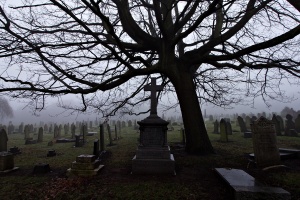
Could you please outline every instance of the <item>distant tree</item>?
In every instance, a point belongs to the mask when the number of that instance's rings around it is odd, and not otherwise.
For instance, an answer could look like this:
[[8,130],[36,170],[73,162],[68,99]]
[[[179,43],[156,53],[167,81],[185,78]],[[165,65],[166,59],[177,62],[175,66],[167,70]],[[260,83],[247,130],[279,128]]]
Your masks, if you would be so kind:
[[1,97],[0,98],[0,120],[3,120],[5,118],[12,118],[13,116],[13,110],[9,103],[5,98]]
[[[84,111],[89,107],[99,110],[104,115],[113,115],[118,110],[135,115],[134,108],[147,100],[142,87],[149,82],[150,75],[154,74],[159,77],[159,82],[165,86],[164,92],[175,92],[176,103],[167,103],[169,108],[175,107],[178,101],[181,110],[186,136],[186,151],[195,154],[205,154],[214,152],[208,137],[201,111],[200,103],[207,102],[223,107],[238,103],[248,97],[262,96],[266,103],[270,99],[285,98],[280,86],[285,79],[292,83],[292,77],[300,78],[299,67],[299,14],[287,1],[281,0],[169,0],[67,0],[24,0],[22,5],[8,7],[4,2],[0,8],[0,57],[8,63],[0,74],[1,83],[0,91],[17,98],[31,98],[39,110],[43,108],[46,97],[73,94],[80,96],[82,101],[82,107],[76,109]],[[299,4],[294,0],[287,0],[297,9]],[[141,110],[143,114],[149,110]]]

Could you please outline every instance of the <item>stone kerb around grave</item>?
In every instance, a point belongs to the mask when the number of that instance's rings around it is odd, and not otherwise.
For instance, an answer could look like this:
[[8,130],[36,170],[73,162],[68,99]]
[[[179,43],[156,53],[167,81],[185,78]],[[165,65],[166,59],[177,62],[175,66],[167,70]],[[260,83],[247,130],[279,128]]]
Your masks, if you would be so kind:
[[277,145],[276,134],[275,127],[273,122],[263,117],[261,117],[256,121],[254,121],[251,125],[253,144],[254,153],[255,157],[255,160],[258,167],[266,167],[280,164],[280,156],[279,151]]

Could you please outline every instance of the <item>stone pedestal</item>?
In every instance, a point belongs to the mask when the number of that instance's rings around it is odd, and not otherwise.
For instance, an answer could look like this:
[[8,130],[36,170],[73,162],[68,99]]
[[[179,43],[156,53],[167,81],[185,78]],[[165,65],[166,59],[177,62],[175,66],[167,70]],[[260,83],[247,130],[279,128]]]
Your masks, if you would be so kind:
[[168,122],[162,119],[156,115],[151,115],[143,120],[137,123],[140,125],[140,143],[136,152],[136,154],[132,160],[132,174],[175,174],[175,161],[173,156],[170,152],[170,148],[167,144],[167,128]]
[[4,152],[0,152],[0,172],[8,172],[18,169],[18,167],[14,167],[14,155],[12,153],[6,152],[2,151]]
[[93,176],[97,174],[104,166],[105,165],[100,165],[100,160],[96,159],[96,156],[94,155],[79,155],[81,156],[77,156],[76,161],[75,160],[72,164],[72,167],[67,170],[67,176],[73,176],[71,175],[80,176]]

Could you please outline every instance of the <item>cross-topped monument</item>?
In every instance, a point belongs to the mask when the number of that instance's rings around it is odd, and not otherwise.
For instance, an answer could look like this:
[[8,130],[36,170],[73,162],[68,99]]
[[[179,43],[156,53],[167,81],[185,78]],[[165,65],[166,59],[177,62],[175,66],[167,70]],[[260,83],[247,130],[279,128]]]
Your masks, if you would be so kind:
[[150,115],[157,115],[157,104],[156,93],[157,91],[161,91],[163,90],[163,86],[161,85],[156,85],[156,78],[151,78],[151,84],[149,84],[144,87],[144,91],[151,91],[151,99],[150,97],[151,102],[150,111]]

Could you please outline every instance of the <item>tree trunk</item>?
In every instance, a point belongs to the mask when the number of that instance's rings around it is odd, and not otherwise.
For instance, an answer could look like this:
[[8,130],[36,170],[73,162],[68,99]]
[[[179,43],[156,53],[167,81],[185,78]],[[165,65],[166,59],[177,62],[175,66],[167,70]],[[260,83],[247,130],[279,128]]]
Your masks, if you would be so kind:
[[177,76],[176,76],[175,80],[171,80],[175,88],[179,102],[182,114],[183,121],[186,135],[186,149],[187,153],[192,154],[211,154],[215,153],[212,146],[208,136],[198,99],[193,79],[190,73],[186,72],[182,72]]

